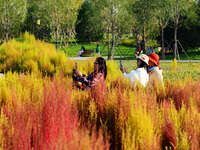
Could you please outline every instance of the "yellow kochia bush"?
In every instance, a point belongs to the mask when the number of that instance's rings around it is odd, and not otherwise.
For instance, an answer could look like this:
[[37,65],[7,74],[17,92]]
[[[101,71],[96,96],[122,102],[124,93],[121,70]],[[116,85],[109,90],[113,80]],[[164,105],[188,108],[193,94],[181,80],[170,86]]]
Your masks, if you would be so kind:
[[22,72],[26,71],[31,72],[41,71],[44,75],[52,75],[57,71],[62,71],[65,75],[70,74],[71,74],[73,65],[72,66],[72,61],[67,58],[64,53],[65,52],[56,51],[55,46],[51,44],[46,43],[39,40],[36,40],[34,36],[29,34],[30,33],[26,33],[21,37],[22,41],[11,40],[7,43],[2,44],[0,47],[0,72],[6,72],[11,70],[12,71]]

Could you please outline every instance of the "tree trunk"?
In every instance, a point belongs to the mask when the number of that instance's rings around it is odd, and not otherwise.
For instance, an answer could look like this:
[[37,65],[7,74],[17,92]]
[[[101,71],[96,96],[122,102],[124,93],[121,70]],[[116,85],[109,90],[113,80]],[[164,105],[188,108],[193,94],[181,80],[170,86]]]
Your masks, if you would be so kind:
[[56,51],[58,48],[58,26],[56,29]]
[[[137,54],[138,48],[142,48],[141,47],[139,39],[139,32],[137,28],[135,32],[137,33],[135,33],[136,45],[136,49],[134,55]],[[133,30],[133,32],[134,32],[134,31]]]
[[163,27],[161,27],[162,41],[162,58],[164,61],[165,57],[165,52],[164,39],[164,31]]
[[145,39],[146,41],[145,36],[145,27],[143,25],[143,32],[142,39],[143,43],[142,41],[143,47],[143,53],[146,54],[146,43]]
[[6,43],[8,43],[9,35],[8,37],[8,32],[6,32]]
[[66,40],[68,40],[63,43],[65,43],[65,47],[68,47],[69,42],[71,37],[71,33],[72,35],[71,31],[68,31],[67,34]]
[[114,51],[115,39],[114,26],[114,6],[112,6],[111,13],[112,19],[111,23],[112,23],[111,28],[112,32],[111,30],[112,34],[112,59],[114,59]]
[[112,59],[111,58],[111,54],[110,45],[110,29],[109,26],[107,32],[108,46],[108,60]]
[[[9,37],[9,31],[8,24],[4,26],[5,33],[4,36],[6,37],[4,37],[6,41],[6,43],[8,43]],[[8,20],[7,19],[7,21],[8,21]]]
[[114,59],[114,47],[115,41],[114,28],[114,23],[112,23],[112,59]]
[[175,41],[174,46],[174,57],[176,60],[177,56],[177,24],[175,25],[174,36],[174,43]]
[[4,24],[5,34],[6,43],[8,43],[9,37],[8,33],[9,35],[9,22],[8,17],[9,19],[8,14],[8,3],[6,3],[6,7],[5,11],[6,15],[5,14],[6,18],[5,17],[6,22],[5,20],[6,24]]

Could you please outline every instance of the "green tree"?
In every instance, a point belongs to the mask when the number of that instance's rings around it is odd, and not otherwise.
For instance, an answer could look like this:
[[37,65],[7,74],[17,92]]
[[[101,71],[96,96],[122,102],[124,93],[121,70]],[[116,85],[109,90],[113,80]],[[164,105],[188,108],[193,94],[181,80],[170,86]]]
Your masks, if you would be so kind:
[[172,6],[172,5],[169,0],[157,0],[157,8],[155,14],[157,19],[161,34],[161,38],[162,52],[162,59],[165,59],[165,53],[164,38],[164,30],[167,26],[170,20],[171,16],[171,11],[170,13]]
[[[122,33],[124,33],[130,30],[131,24],[129,24],[129,20],[131,19],[127,19],[130,17],[126,7],[128,4],[126,0],[100,0],[102,1],[96,0],[96,2],[98,2],[99,7],[100,5],[102,21],[104,26],[105,31],[107,31],[108,47],[108,59],[110,59],[112,54],[112,58],[114,57],[115,49],[115,47],[114,49],[116,43],[115,43],[119,38]],[[112,33],[111,50],[110,47],[110,33]]]
[[79,12],[79,13],[76,26],[76,36],[79,41],[98,41],[103,39],[104,34],[103,27],[103,23],[101,22],[100,11],[100,10],[93,1],[86,0],[83,4]]
[[34,34],[37,38],[44,39],[49,39],[50,37],[50,29],[49,25],[50,23],[49,16],[47,14],[47,9],[45,9],[44,3],[43,3],[39,0],[28,0],[27,3],[27,13],[26,18],[24,22],[23,29],[23,31],[28,31],[30,33]]
[[49,25],[51,30],[51,34],[52,38],[55,37],[56,37],[56,48],[58,47],[57,42],[58,44],[58,38],[61,37],[61,38],[63,37],[65,32],[67,33],[67,39],[70,39],[75,27],[75,23],[77,18],[78,12],[78,10],[82,3],[82,0],[45,0],[41,2],[42,4],[43,9],[47,9],[47,13],[49,20],[50,24]]
[[172,18],[172,20],[174,24],[174,43],[175,41],[174,48],[174,58],[176,58],[180,59],[179,56],[177,44],[177,35],[178,29],[181,23],[180,20],[182,16],[187,16],[188,12],[189,14],[189,9],[190,11],[194,11],[190,9],[196,1],[192,0],[170,0],[171,4],[172,4],[172,8],[170,12],[171,12]]
[[[148,37],[148,35],[156,33],[156,32],[153,31],[156,29],[157,25],[157,20],[155,16],[155,12],[157,8],[157,1],[153,0],[129,0],[129,11],[132,15],[135,23],[134,22],[134,27],[136,31],[136,33],[142,35],[142,39],[146,44],[146,40]],[[145,48],[145,45],[144,46]]]
[[1,0],[0,3],[0,27],[3,34],[3,37],[7,43],[11,35],[14,35],[19,34],[19,29],[22,24],[23,23],[26,16],[27,6],[27,0]]

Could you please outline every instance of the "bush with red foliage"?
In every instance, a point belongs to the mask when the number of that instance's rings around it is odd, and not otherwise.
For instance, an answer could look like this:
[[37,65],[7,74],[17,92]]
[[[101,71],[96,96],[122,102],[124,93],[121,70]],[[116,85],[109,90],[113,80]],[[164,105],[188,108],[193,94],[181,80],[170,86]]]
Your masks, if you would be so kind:
[[[64,79],[58,80],[54,79],[46,82],[44,89],[44,94],[42,99],[40,105],[34,103],[28,100],[26,102],[22,102],[17,96],[13,96],[12,102],[12,106],[6,106],[3,108],[4,112],[2,116],[0,125],[2,132],[2,140],[0,142],[1,147],[7,150],[43,150],[47,149],[49,150],[72,149],[78,149],[84,145],[84,149],[90,148],[91,149],[108,149],[109,147],[108,141],[104,139],[101,132],[97,132],[89,134],[84,128],[80,128],[78,121],[78,114],[76,104],[71,104],[71,86],[67,88],[64,84]],[[2,122],[3,118],[5,120],[3,124]]]
[[175,131],[173,123],[169,121],[165,121],[165,124],[163,126],[162,131],[161,146],[162,150],[171,149],[171,150],[175,150],[176,144],[176,138]]
[[42,133],[41,138],[42,144],[40,145],[40,149],[46,149],[51,150],[60,149],[64,149],[66,143],[70,141],[72,134],[73,130],[78,130],[78,118],[76,110],[72,108],[70,101],[71,99],[71,93],[69,89],[66,89],[63,83],[58,84],[56,80],[53,80],[52,85],[48,87],[46,86],[44,90],[44,100],[42,104],[41,116],[40,121],[40,125]]

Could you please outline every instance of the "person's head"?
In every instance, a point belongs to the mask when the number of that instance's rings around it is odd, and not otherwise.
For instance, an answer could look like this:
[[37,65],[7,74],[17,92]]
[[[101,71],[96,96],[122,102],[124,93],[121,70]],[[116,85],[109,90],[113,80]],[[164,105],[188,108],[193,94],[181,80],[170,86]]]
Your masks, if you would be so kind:
[[94,71],[96,72],[100,72],[104,74],[104,79],[106,79],[107,73],[107,68],[105,59],[101,57],[97,57],[94,63]]
[[149,66],[159,66],[159,57],[156,53],[152,53],[148,56],[149,58]]
[[136,56],[137,60],[137,66],[138,68],[142,68],[143,67],[147,69],[149,60],[149,57],[147,55],[143,54],[142,54],[138,56]]

